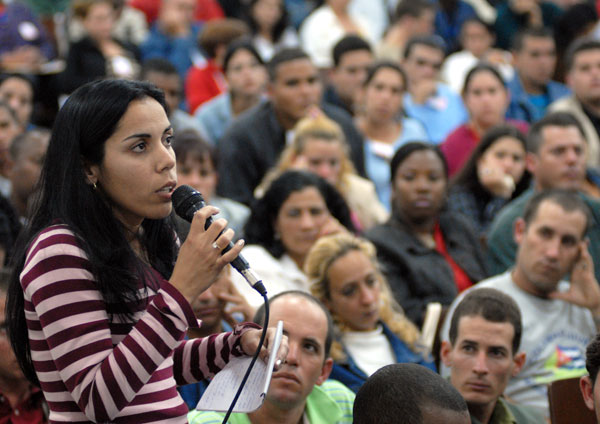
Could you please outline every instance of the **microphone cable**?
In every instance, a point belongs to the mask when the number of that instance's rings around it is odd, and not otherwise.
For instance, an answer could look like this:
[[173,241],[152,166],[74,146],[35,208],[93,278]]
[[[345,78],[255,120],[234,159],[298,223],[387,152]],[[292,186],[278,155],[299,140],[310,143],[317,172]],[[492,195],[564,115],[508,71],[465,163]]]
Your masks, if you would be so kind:
[[221,424],[226,424],[238,400],[257,359],[261,350],[265,340],[268,327],[269,317],[269,304],[267,296],[266,291],[261,293],[264,301],[265,313],[264,322],[261,337],[257,349],[254,354],[246,372],[224,418]]
[[[226,423],[234,408],[254,366],[259,355],[265,340],[268,327],[269,317],[269,304],[267,296],[267,292],[260,278],[255,274],[241,254],[239,254],[230,264],[241,274],[251,287],[255,290],[263,297],[265,309],[265,316],[263,328],[257,349],[253,356],[251,361],[222,423]],[[201,194],[190,186],[182,185],[173,192],[171,199],[177,215],[189,222],[192,221],[194,213],[206,205]],[[212,224],[212,217],[208,217],[205,224],[205,230]],[[232,248],[234,244],[230,243],[224,250],[225,253]]]

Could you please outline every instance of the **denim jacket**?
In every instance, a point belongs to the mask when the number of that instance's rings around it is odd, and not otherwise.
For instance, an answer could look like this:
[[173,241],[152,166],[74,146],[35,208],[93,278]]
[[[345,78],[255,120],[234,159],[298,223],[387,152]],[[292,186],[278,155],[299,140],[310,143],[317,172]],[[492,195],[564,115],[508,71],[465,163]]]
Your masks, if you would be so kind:
[[[344,352],[346,356],[345,361],[335,362],[330,377],[341,382],[356,393],[368,377],[358,366],[348,352],[344,347]],[[396,359],[396,363],[414,363],[419,364],[436,371],[436,368],[433,361],[429,356],[425,357],[422,354],[414,352],[401,340],[383,322],[379,322],[382,326],[384,334],[390,343]]]
[[[532,123],[542,118],[544,114],[539,114],[536,108],[529,98],[528,94],[523,87],[518,73],[515,73],[514,78],[506,84],[511,96],[510,103],[507,112],[506,117],[512,119],[521,120]],[[546,86],[546,93],[548,97],[549,104],[560,98],[564,97],[570,94],[571,90],[563,84],[553,81],[549,81]]]

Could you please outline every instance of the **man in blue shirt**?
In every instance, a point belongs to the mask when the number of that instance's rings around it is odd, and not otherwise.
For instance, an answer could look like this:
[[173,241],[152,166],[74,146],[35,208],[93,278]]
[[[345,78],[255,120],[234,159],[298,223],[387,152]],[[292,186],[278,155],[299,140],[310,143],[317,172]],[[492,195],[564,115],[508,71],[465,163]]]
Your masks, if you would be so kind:
[[404,53],[403,65],[408,77],[408,89],[404,99],[404,110],[407,115],[420,121],[424,126],[430,140],[420,140],[429,141],[435,144],[441,143],[451,131],[468,120],[468,114],[460,96],[453,91],[450,87],[438,81],[441,68],[445,54],[445,43],[439,36],[433,35],[413,37],[407,44]]
[[514,58],[515,77],[507,85],[511,96],[511,100],[507,113],[507,118],[525,121],[531,123],[537,121],[543,117],[549,104],[558,99],[570,94],[569,88],[562,84],[552,80],[556,64],[556,52],[555,43],[551,32],[543,28],[531,28],[523,31],[515,37],[512,50]]

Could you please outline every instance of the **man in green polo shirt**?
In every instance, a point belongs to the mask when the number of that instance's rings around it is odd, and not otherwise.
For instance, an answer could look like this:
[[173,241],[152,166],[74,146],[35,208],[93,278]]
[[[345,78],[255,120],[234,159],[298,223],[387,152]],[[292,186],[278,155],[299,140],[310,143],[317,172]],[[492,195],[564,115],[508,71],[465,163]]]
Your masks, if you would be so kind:
[[[233,413],[229,420],[229,424],[283,424],[287,423],[334,424],[351,424],[354,393],[341,383],[333,380],[327,380],[333,365],[333,360],[328,356],[333,336],[333,326],[330,315],[324,306],[310,294],[298,291],[290,291],[281,293],[270,298],[270,326],[282,319],[284,326],[284,334],[288,336],[289,349],[286,361],[278,371],[274,372],[264,404],[257,410],[248,414]],[[206,411],[193,411],[188,414],[189,424],[220,424],[226,414]],[[265,310],[261,306],[253,320],[262,324]]]
[[519,351],[522,328],[521,315],[518,305],[510,296],[491,288],[480,288],[467,294],[456,308],[452,316],[449,333],[449,341],[442,341],[441,356],[444,363],[450,370],[450,381],[466,401],[473,424],[537,424],[545,422],[544,416],[529,407],[515,405],[505,400],[502,395],[510,378],[516,376],[525,362],[526,354]]

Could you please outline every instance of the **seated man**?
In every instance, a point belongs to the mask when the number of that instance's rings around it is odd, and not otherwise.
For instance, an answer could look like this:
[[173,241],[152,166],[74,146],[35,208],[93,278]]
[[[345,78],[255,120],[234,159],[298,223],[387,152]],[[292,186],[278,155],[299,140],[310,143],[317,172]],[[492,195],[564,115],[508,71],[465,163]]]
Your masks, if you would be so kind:
[[[592,211],[592,220],[595,225],[591,226],[588,235],[590,239],[590,253],[595,262],[600,261],[600,206],[596,199],[586,196],[598,194],[598,187],[587,177],[585,159],[587,150],[582,128],[574,117],[566,113],[551,113],[532,126],[527,137],[527,155],[526,160],[527,168],[534,178],[533,188],[526,191],[503,208],[492,222],[488,238],[488,248],[489,270],[492,275],[503,272],[514,265],[517,247],[512,235],[512,230],[515,222],[523,213],[525,205],[535,192],[555,188],[567,189],[579,192]],[[600,265],[595,270],[597,279],[600,280]]]
[[[189,328],[186,335],[188,339],[207,337],[213,334],[229,331],[239,322],[235,317],[244,318],[240,321],[248,321],[252,319],[254,311],[236,291],[230,279],[232,267],[228,266],[221,271],[218,279],[207,289],[198,296],[191,304],[192,308],[197,319],[202,320],[202,326],[198,328]],[[181,386],[177,389],[190,409],[194,409],[209,384],[209,380],[205,379],[199,382]],[[239,314],[234,317],[234,312]]]
[[180,76],[183,80],[194,59],[202,56],[197,47],[197,39],[201,27],[195,22],[194,15],[197,5],[197,0],[162,0],[158,17],[152,26],[146,40],[139,46],[144,60],[156,57],[161,57],[169,60],[176,68]]
[[[478,283],[464,293],[483,288],[493,288],[511,296],[516,302],[522,314],[524,336],[521,348],[527,356],[521,371],[510,379],[504,394],[518,403],[534,407],[545,415],[549,416],[547,389],[548,383],[560,379],[578,377],[585,373],[584,353],[587,343],[597,333],[596,323],[600,323],[600,288],[594,274],[594,265],[588,250],[587,230],[591,224],[589,208],[579,195],[571,191],[556,189],[538,193],[528,202],[522,217],[517,219],[514,228],[514,238],[518,245],[516,264],[511,270]],[[451,306],[442,330],[442,340],[448,340],[448,329],[456,305],[462,300],[459,296]],[[570,284],[561,279],[570,274]]]
[[580,123],[583,128],[588,147],[588,153],[587,162],[588,166],[598,167],[600,163],[600,87],[597,82],[597,73],[600,66],[600,41],[585,38],[576,41],[570,46],[565,55],[566,81],[573,92],[572,96],[565,97],[556,101],[549,106],[549,111],[562,111],[572,113]]
[[467,402],[472,424],[499,424],[509,422],[515,424],[538,424],[544,422],[544,417],[538,412],[525,406],[520,406],[507,401],[502,396],[510,378],[517,375],[525,362],[526,354],[519,351],[522,332],[521,313],[518,306],[510,296],[491,288],[483,288],[471,292],[463,298],[453,313],[449,331],[449,340],[442,343],[441,356],[444,363],[450,370],[450,381]]
[[431,35],[434,31],[434,24],[436,9],[437,5],[427,0],[397,1],[397,6],[392,17],[391,22],[381,40],[376,48],[376,55],[378,59],[385,59],[400,62],[402,59],[405,47],[409,40],[413,37],[419,35]]
[[600,366],[600,333],[598,333],[592,342],[588,346],[586,350],[586,368],[589,374],[580,378],[580,387],[585,403],[590,410],[595,412],[597,424],[600,424],[600,384],[597,384],[597,377]]
[[432,370],[417,364],[391,364],[380,369],[370,376],[358,391],[354,405],[354,424],[469,424],[469,417],[466,403],[457,390],[446,380]]
[[405,47],[403,65],[408,78],[408,89],[404,96],[404,110],[407,116],[419,120],[424,126],[430,139],[420,141],[429,141],[436,145],[443,142],[451,131],[468,120],[468,114],[460,96],[447,85],[439,82],[439,78],[445,55],[445,43],[439,36],[431,35],[412,37]]
[[27,222],[29,215],[31,204],[40,176],[50,137],[50,131],[46,129],[40,128],[30,130],[18,135],[12,140],[9,150],[10,162],[8,166],[8,177],[11,183],[10,201],[21,222]]
[[269,169],[274,166],[282,150],[293,135],[291,131],[298,121],[320,107],[325,114],[341,126],[351,151],[350,156],[358,173],[364,176],[363,138],[354,125],[350,116],[343,110],[325,103],[321,105],[322,87],[318,70],[305,52],[296,48],[282,49],[275,54],[267,66],[269,75],[268,93],[269,99],[242,114],[234,121],[218,144],[219,164],[218,194],[249,205],[253,199],[253,193]]
[[506,118],[521,120],[532,123],[542,118],[545,114],[548,106],[553,102],[570,94],[570,90],[563,84],[552,80],[557,61],[555,42],[551,31],[541,28],[528,28],[517,34],[513,42],[512,51],[514,60],[515,74],[513,78],[508,80],[507,86],[510,93],[510,102]]
[[[344,385],[334,380],[327,380],[333,365],[333,360],[328,356],[333,336],[333,324],[328,311],[321,303],[309,294],[298,291],[291,291],[281,293],[270,298],[270,326],[274,325],[281,319],[284,324],[284,333],[288,336],[289,350],[285,362],[279,370],[273,373],[271,382],[263,405],[256,411],[246,414],[232,413],[229,422],[233,424],[249,423],[255,424],[306,423],[328,423],[335,424],[352,423],[352,407],[354,399],[354,393]],[[221,422],[225,414],[205,411],[193,411],[188,414],[189,424],[197,424]],[[264,307],[260,307],[253,320],[262,324],[264,317]]]
[[48,409],[41,390],[30,383],[20,369],[6,332],[5,307],[9,276],[7,270],[0,270],[0,371],[0,422],[5,423],[43,424],[48,422]]
[[197,122],[192,116],[180,108],[182,102],[183,92],[183,88],[182,81],[175,66],[168,60],[160,57],[156,57],[144,61],[141,68],[139,79],[150,82],[155,85],[164,92],[166,102],[169,108],[169,120],[176,134],[185,129],[194,129],[204,136],[206,131],[204,127]]
[[327,86],[324,93],[324,100],[329,103],[344,109],[351,115],[355,114],[355,106],[358,94],[366,78],[369,67],[373,61],[373,55],[371,47],[368,42],[358,35],[351,34],[344,37],[334,46],[332,51],[333,61],[333,66],[329,73],[330,85]]

